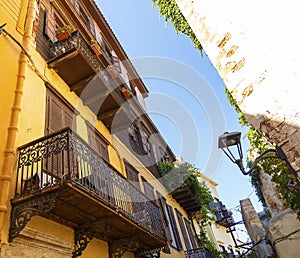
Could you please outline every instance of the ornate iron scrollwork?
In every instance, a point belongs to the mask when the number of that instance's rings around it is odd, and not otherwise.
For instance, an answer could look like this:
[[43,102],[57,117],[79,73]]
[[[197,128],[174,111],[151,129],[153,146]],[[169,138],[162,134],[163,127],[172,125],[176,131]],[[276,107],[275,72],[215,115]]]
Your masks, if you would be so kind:
[[138,238],[125,238],[112,242],[109,246],[109,258],[121,258],[124,253],[128,251],[131,252],[136,252],[141,246],[141,244]]
[[55,204],[55,200],[58,194],[58,191],[45,194],[36,196],[19,204],[13,204],[11,215],[11,221],[9,233],[9,242],[11,242],[24,228],[30,219],[34,216],[48,213],[54,208]]
[[139,252],[136,254],[136,258],[160,258],[160,254],[161,248],[155,248],[157,249],[146,250]]
[[[75,250],[72,255],[72,258],[75,258],[81,256],[83,251],[84,251],[89,243],[93,238],[98,238],[96,239],[108,241],[108,236],[112,230],[117,233],[117,229],[113,228],[112,226],[107,224],[104,228],[103,232],[99,232],[94,229],[95,225],[103,223],[103,221],[98,221],[93,223],[79,227],[79,228],[75,229]],[[122,234],[121,231],[120,234]]]
[[75,258],[81,256],[83,251],[85,250],[88,244],[93,238],[93,232],[87,228],[83,228],[85,229],[79,229],[75,230],[75,250],[72,255],[72,258]]

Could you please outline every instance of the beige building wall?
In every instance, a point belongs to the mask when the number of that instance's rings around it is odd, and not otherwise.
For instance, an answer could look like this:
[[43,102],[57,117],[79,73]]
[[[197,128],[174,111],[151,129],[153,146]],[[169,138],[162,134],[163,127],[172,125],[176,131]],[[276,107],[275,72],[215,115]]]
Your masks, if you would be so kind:
[[300,31],[300,21],[295,0],[284,3],[277,1],[271,3],[267,1],[241,1],[231,0],[227,1],[181,0],[175,0],[201,43],[205,51],[226,85],[233,95],[250,124],[261,130],[269,141],[279,144],[287,142],[283,147],[290,161],[296,170],[300,168],[300,133],[299,129],[300,123],[300,103],[298,99],[300,79],[299,69],[300,65],[300,53],[298,49],[300,42],[298,35]]
[[[267,1],[243,1],[231,0],[227,1],[181,0],[175,0],[187,20],[211,61],[235,99],[249,123],[261,132],[269,142],[276,144],[282,147],[294,169],[299,172],[300,164],[300,111],[299,93],[300,75],[299,71],[300,63],[300,54],[298,50],[300,43],[299,33],[300,29],[300,22],[296,1],[281,2],[277,1],[271,3]],[[296,257],[300,250],[299,245],[295,244],[298,238],[295,232],[299,231],[299,224],[294,213],[290,210],[279,211],[270,222],[270,237],[276,245],[278,257]],[[294,232],[290,230],[289,225],[293,225]],[[281,241],[285,237],[291,240]],[[280,248],[277,242],[280,241]]]

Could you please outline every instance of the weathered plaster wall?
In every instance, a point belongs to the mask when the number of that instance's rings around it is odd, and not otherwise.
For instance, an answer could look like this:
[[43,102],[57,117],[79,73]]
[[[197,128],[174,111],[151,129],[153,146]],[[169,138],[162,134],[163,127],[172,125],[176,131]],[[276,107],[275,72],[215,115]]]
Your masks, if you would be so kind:
[[299,93],[300,75],[298,70],[300,66],[300,53],[298,49],[300,42],[298,35],[300,30],[300,21],[297,11],[296,2],[290,1],[284,4],[280,2],[264,2],[256,0],[252,1],[241,1],[231,0],[227,1],[181,0],[175,0],[197,36],[211,61],[218,71],[228,88],[236,99],[249,122],[264,133],[268,140],[277,144],[286,143],[283,148],[296,170],[300,168],[300,133],[299,129],[300,123],[300,103],[298,99]]
[[257,251],[259,257],[273,257],[274,254],[271,246],[265,241],[266,237],[266,233],[260,220],[250,200],[251,199],[240,200],[241,210],[242,214],[245,225],[245,226],[252,241],[252,242],[257,245],[253,248]]
[[300,221],[296,219],[296,215],[289,208],[283,212],[272,218],[270,222],[269,231],[270,239],[273,245],[276,249],[278,257],[295,258],[299,257],[300,249],[299,240],[300,242]]

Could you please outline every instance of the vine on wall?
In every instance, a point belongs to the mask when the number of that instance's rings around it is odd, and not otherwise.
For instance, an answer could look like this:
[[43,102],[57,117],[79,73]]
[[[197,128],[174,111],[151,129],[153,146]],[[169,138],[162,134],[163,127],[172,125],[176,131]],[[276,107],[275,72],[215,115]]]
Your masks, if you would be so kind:
[[[259,174],[263,171],[268,174],[272,177],[272,181],[276,184],[276,189],[280,194],[286,202],[289,207],[296,212],[299,220],[300,220],[300,187],[291,187],[291,183],[297,180],[292,173],[290,173],[289,169],[285,162],[279,159],[271,159],[265,159],[260,162],[254,169],[252,173],[250,174],[251,182],[256,191],[257,196],[265,208],[268,207],[261,190],[261,185],[262,185]],[[273,147],[265,141],[255,128],[251,126],[247,134],[247,137],[250,143],[251,147],[250,151],[254,151],[257,153],[261,153],[266,150]],[[250,126],[235,100],[227,88],[225,88],[225,92],[227,96],[229,102],[235,109],[239,115],[239,121],[241,125],[245,125]],[[253,160],[248,160],[248,167],[251,167]]]
[[187,35],[192,41],[197,49],[199,49],[202,56],[202,46],[201,44],[195,35],[189,24],[181,12],[178,6],[174,0],[152,0],[153,4],[153,7],[158,6],[158,10],[161,16],[164,16],[165,22],[167,26],[170,20],[171,21],[176,31],[176,33],[180,32]]
[[[260,200],[265,207],[267,206],[260,188],[261,184],[259,174],[262,170],[272,176],[272,181],[276,183],[277,190],[286,201],[286,202],[297,214],[299,220],[300,218],[300,191],[299,187],[291,191],[289,185],[292,180],[295,180],[289,171],[286,165],[282,161],[275,159],[269,159],[261,161],[250,175],[252,185],[253,185]],[[152,0],[154,6],[158,6],[158,9],[161,16],[164,16],[166,24],[170,21],[172,22],[177,33],[180,32],[189,36],[194,43],[196,48],[199,49],[202,55],[202,47],[188,23],[174,0]],[[250,126],[247,136],[252,147],[253,148],[249,149],[259,153],[271,147],[252,126],[249,125],[233,97],[226,87],[225,90],[230,104],[234,106],[239,115],[239,120],[240,124]],[[250,165],[252,161],[248,160],[248,165]]]
[[[222,254],[207,237],[206,227],[215,219],[210,215],[210,205],[214,200],[209,189],[205,183],[206,182],[199,182],[198,178],[198,174],[201,174],[200,170],[187,162],[177,165],[171,162],[158,162],[158,166],[161,176],[168,180],[163,180],[163,184],[168,190],[173,189],[177,186],[179,181],[181,186],[189,187],[189,188],[201,205],[201,209],[192,217],[197,220],[200,228],[200,232],[196,237],[199,241],[200,247],[208,249],[211,254],[216,258],[223,258]],[[171,170],[174,175],[171,177],[166,177]]]

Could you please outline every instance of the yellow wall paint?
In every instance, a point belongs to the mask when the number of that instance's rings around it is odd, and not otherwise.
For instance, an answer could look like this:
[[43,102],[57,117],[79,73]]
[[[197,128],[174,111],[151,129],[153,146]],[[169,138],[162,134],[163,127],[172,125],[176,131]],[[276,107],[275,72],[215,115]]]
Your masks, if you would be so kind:
[[70,228],[60,224],[48,219],[39,216],[35,216],[27,223],[27,227],[30,228],[46,233],[53,236],[61,239],[62,240],[67,241],[71,243],[74,243],[74,233],[73,229]]
[[38,77],[35,74],[31,69],[27,69],[26,74],[21,105],[21,114],[19,122],[18,136],[17,138],[16,145],[19,146],[23,145],[36,139],[44,136],[45,128],[45,124],[46,116],[45,118],[46,102],[46,88],[44,82]]
[[124,258],[135,258],[134,254],[130,252],[128,252],[124,253],[125,254],[121,257]]
[[109,257],[108,252],[108,243],[97,239],[93,238],[88,245],[86,249],[85,249],[80,257],[85,258],[93,258],[97,257],[102,258],[107,258]]
[[[21,114],[18,127],[18,132],[15,146],[19,146],[44,136],[46,115],[46,91],[45,82],[27,64],[21,106]],[[41,74],[79,113],[76,120],[78,133],[84,140],[88,141],[87,128],[84,120],[89,121],[104,137],[108,142],[112,144],[112,137],[109,131],[104,125],[88,107],[84,106],[81,100],[75,93],[71,92],[69,87],[52,69],[48,69],[46,61],[36,52],[34,44],[31,44],[30,54],[38,70]],[[6,36],[0,36],[0,50],[1,56],[0,63],[1,67],[6,68],[0,70],[1,84],[5,89],[0,96],[0,116],[1,118],[0,133],[2,139],[6,139],[7,135],[7,131],[16,84],[18,63],[20,52],[20,48],[10,39]],[[167,203],[178,209],[186,217],[186,213],[181,207],[166,191],[158,182],[154,176],[146,169],[126,147],[119,144],[116,146],[109,145],[108,149],[110,161],[113,166],[125,176],[126,176],[124,164],[122,158],[126,158],[130,163],[137,166],[141,176],[142,176],[167,198]],[[74,231],[70,228],[39,216],[35,216],[28,222],[27,227],[43,232],[68,242],[74,243]],[[0,0],[0,7],[6,6],[0,12],[0,23],[9,22],[5,28],[15,36],[19,42],[22,42],[22,37],[16,30],[16,24],[17,20],[16,13],[20,12],[20,8],[21,0],[17,0],[12,2]],[[81,257],[91,258],[96,256],[104,258],[108,256],[108,243],[93,238]],[[176,258],[184,257],[183,252],[178,252],[172,248],[172,255],[167,255],[162,253],[162,257],[172,257]],[[0,165],[2,168],[4,145],[0,144]],[[9,4],[14,5],[10,13],[5,11]],[[131,253],[128,252],[122,257],[131,258],[135,256]],[[9,226],[9,213],[7,218],[7,226]]]
[[115,148],[114,148],[110,145],[109,144],[108,149],[109,157],[111,165],[115,168],[123,175],[126,177],[127,176],[126,173],[125,169],[124,164]]
[[87,128],[85,120],[83,119],[81,115],[78,115],[76,118],[76,130],[77,134],[79,134],[87,143],[89,142]]

